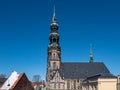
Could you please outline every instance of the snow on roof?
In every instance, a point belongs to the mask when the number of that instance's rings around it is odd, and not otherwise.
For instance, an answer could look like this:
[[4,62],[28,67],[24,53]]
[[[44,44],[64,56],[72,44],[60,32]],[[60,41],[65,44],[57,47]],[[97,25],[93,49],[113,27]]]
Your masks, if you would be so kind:
[[19,75],[15,70],[14,72],[12,72],[8,79],[6,81],[1,88],[3,90],[9,90],[13,85],[17,79],[18,79]]

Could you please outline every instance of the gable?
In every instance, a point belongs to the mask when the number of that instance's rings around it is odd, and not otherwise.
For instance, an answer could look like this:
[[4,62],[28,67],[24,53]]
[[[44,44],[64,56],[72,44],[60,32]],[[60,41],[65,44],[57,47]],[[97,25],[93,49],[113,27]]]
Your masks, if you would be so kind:
[[25,73],[21,74],[20,74],[18,78],[15,82],[14,85],[9,89],[12,90],[27,90],[25,89],[29,90],[33,90],[33,88],[30,82],[27,78],[25,74]]
[[58,70],[57,70],[54,75],[51,81],[52,82],[62,82],[63,80]]

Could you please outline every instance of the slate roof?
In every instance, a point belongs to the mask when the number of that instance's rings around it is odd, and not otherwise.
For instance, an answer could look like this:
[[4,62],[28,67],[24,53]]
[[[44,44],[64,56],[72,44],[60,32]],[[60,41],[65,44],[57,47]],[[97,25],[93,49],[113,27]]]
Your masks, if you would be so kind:
[[100,62],[91,62],[93,63],[85,62],[63,62],[60,70],[61,75],[65,78],[63,79],[84,79],[88,77],[100,74],[106,77],[114,77],[107,68],[104,63]]

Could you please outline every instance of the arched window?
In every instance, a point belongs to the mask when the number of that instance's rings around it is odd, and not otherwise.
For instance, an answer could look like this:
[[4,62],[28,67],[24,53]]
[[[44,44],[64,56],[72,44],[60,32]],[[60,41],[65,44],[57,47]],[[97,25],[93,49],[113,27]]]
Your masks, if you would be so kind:
[[53,38],[53,42],[56,42],[56,38]]
[[53,62],[53,69],[56,69],[56,62]]
[[63,85],[63,90],[65,87],[63,83]]
[[76,80],[74,80],[74,89],[76,89]]
[[70,89],[70,80],[67,80],[67,89]]
[[58,83],[58,87],[60,90],[60,83]]
[[53,59],[56,59],[56,54],[54,52],[53,57]]
[[52,53],[52,59],[56,59],[56,53]]
[[54,89],[56,89],[56,83],[54,83]]

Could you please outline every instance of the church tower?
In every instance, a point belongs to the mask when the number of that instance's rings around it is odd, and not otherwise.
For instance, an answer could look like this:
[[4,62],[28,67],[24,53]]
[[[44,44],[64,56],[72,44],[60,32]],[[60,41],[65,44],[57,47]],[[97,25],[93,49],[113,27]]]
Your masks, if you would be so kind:
[[59,38],[58,29],[59,27],[56,20],[55,9],[54,7],[54,9],[53,16],[51,25],[50,26],[51,31],[49,37],[50,42],[48,46],[48,50],[47,65],[47,73],[50,74],[52,73],[53,74],[56,70],[60,68],[61,60],[61,49],[59,43]]
[[[112,90],[116,90],[115,86],[116,84],[116,77],[112,75],[105,65],[101,62],[94,62],[94,60],[92,52],[92,46],[90,49],[90,58],[89,62],[62,62],[61,59],[61,48],[59,42],[60,36],[59,38],[58,30],[59,26],[56,19],[55,8],[54,9],[52,21],[50,25],[49,46],[48,44],[47,64],[46,81],[46,90]],[[99,88],[101,85],[105,85],[107,86],[105,87],[112,85],[113,88],[104,89],[104,86],[103,87],[103,89],[99,89]],[[100,81],[104,80],[103,81],[105,80],[105,82],[100,82]],[[112,84],[108,82],[112,82],[114,84]],[[101,83],[100,85],[99,83],[99,82]],[[94,78],[95,77],[97,78]]]

